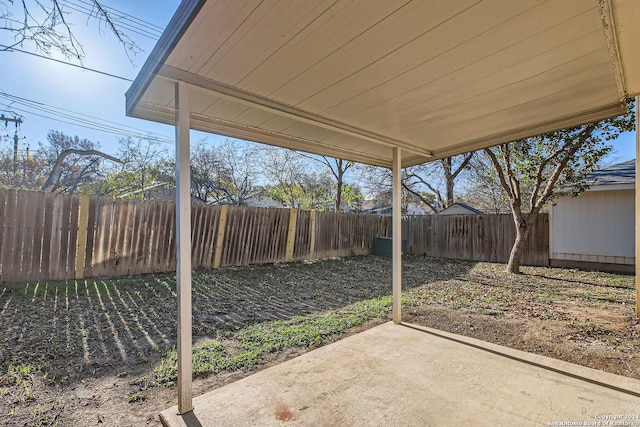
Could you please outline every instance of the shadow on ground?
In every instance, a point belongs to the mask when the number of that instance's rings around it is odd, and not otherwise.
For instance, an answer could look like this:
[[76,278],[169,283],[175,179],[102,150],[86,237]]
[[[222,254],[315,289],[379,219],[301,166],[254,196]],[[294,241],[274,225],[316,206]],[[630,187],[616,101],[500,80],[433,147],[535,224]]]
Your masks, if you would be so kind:
[[[90,280],[28,284],[4,285],[0,292],[0,328],[4,331],[0,351],[0,357],[6,365],[14,364],[40,365],[54,377],[70,383],[83,378],[141,371],[160,359],[176,343],[176,289],[174,276],[145,276],[136,278],[108,280]],[[299,263],[199,272],[193,274],[193,339],[217,338],[251,324],[272,320],[285,320],[298,315],[309,315],[343,307],[358,301],[391,294],[391,261],[385,258],[373,257],[355,257],[307,263]],[[412,288],[431,281],[447,280],[464,275],[473,267],[474,263],[419,257],[409,257],[404,261],[403,282],[405,288]]]

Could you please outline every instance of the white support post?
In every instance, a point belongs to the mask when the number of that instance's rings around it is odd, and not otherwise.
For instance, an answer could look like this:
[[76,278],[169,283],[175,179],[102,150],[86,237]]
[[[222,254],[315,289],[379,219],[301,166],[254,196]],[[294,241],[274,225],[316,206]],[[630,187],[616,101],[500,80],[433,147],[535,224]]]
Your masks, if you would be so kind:
[[402,242],[401,219],[402,215],[401,208],[401,148],[396,146],[393,150],[392,189],[392,268],[392,295],[392,312],[393,322],[397,324],[401,324],[402,268]]
[[638,184],[638,180],[640,169],[640,96],[636,96],[636,184],[635,182],[636,190],[636,210],[635,214],[636,224],[636,298],[636,317],[640,317],[640,185]]
[[192,399],[192,309],[191,270],[191,208],[190,185],[190,111],[189,88],[186,83],[177,82],[175,86],[176,140],[176,221],[177,289],[178,318],[177,323],[177,346],[178,368],[177,384],[178,392],[178,410],[180,414],[188,413],[193,410]]

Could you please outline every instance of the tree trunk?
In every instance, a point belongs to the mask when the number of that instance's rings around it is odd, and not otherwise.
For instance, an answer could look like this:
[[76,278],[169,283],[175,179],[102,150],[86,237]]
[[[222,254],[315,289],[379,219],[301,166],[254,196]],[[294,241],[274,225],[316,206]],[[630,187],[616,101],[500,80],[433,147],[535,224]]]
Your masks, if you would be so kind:
[[448,207],[452,206],[454,203],[454,180],[451,176],[447,176],[446,188],[446,192],[447,206]]
[[337,212],[341,212],[342,194],[343,185],[342,174],[339,174],[338,177],[336,187],[336,198],[335,211]]
[[454,201],[454,179],[452,171],[452,165],[453,161],[451,157],[448,157],[441,160],[442,167],[443,167],[446,185],[446,205],[442,208],[447,208],[453,205]]
[[526,224],[516,225],[516,238],[510,254],[509,260],[507,265],[506,272],[516,274],[520,274],[520,267],[522,258],[529,236],[531,227]]

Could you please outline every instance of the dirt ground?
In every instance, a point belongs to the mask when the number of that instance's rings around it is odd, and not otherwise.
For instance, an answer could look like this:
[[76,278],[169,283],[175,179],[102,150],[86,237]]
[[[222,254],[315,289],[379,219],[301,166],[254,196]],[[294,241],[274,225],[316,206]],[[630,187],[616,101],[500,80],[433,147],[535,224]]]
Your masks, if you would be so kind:
[[[174,278],[167,276],[148,276],[130,279],[77,281],[0,286],[0,426],[159,426],[158,412],[176,403],[176,389],[157,385],[153,369],[175,344],[176,295]],[[640,324],[634,316],[634,277],[595,272],[525,267],[522,276],[503,274],[504,265],[408,256],[404,263],[403,280],[407,301],[404,307],[404,320],[623,375],[640,379]],[[354,302],[390,294],[391,260],[374,257],[356,257],[343,259],[195,273],[193,284],[193,319],[194,341],[223,338],[246,326],[272,320],[286,320],[298,315],[316,315],[336,310]],[[310,348],[295,348],[271,355],[254,369],[222,373],[194,380],[194,394],[200,394],[301,354]],[[389,318],[379,318],[349,331],[345,336],[384,322]]]

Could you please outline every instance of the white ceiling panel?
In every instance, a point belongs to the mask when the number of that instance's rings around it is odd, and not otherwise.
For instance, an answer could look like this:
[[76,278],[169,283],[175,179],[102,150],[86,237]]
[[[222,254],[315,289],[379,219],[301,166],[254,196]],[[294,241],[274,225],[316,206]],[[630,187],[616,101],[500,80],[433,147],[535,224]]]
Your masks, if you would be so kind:
[[174,83],[184,81],[191,87],[192,128],[231,136],[389,167],[394,146],[403,148],[403,166],[411,165],[623,113],[625,97],[640,94],[640,0],[450,0],[389,0],[385,1],[335,0],[302,1],[290,0],[183,0],[176,14],[127,94],[127,114],[166,123],[174,123]]

